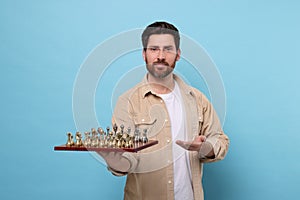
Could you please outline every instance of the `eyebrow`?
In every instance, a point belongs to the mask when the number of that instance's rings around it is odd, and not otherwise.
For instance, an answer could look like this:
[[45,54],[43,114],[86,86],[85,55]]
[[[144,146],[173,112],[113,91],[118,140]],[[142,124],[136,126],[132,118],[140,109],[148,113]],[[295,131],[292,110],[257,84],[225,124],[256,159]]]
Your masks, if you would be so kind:
[[[161,46],[154,45],[150,45],[152,46],[148,46],[147,48],[158,48]],[[166,45],[168,46],[163,46],[163,48],[171,48],[169,47],[174,48],[174,46],[172,45]]]

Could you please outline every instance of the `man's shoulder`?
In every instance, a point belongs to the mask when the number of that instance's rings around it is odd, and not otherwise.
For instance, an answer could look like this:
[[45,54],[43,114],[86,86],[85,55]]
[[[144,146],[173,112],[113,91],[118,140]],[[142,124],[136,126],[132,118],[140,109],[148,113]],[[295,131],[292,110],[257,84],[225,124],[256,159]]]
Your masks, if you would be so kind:
[[178,84],[180,88],[186,92],[187,92],[196,97],[206,96],[200,91],[200,90],[186,83],[182,78],[177,75],[174,75],[174,78]]
[[142,97],[143,94],[146,90],[146,86],[144,82],[143,81],[136,84],[136,85],[122,93],[120,96],[120,98],[124,98],[129,99],[136,97]]

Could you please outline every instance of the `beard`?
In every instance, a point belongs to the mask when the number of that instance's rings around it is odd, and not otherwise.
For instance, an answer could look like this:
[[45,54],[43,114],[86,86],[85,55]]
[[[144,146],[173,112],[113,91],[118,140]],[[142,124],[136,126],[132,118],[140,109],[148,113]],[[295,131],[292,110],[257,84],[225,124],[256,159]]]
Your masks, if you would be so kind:
[[171,63],[170,64],[168,63],[164,60],[160,60],[156,62],[150,64],[146,57],[146,66],[148,71],[153,77],[157,78],[162,79],[166,77],[173,72],[174,69],[176,64],[176,59]]

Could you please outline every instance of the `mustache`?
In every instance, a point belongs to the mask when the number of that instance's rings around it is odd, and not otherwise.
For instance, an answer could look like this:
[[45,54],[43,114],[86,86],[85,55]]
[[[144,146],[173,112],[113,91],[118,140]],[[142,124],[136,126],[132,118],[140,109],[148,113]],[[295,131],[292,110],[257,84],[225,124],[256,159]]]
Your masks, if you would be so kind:
[[162,65],[169,66],[169,64],[167,62],[163,61],[156,61],[158,62],[153,62],[153,65]]

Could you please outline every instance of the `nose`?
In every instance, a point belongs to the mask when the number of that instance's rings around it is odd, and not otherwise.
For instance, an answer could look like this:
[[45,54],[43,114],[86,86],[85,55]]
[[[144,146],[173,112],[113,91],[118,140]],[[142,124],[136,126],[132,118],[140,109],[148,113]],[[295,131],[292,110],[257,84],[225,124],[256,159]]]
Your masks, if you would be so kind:
[[165,51],[162,49],[160,49],[158,55],[158,59],[163,60],[161,59],[165,59]]

